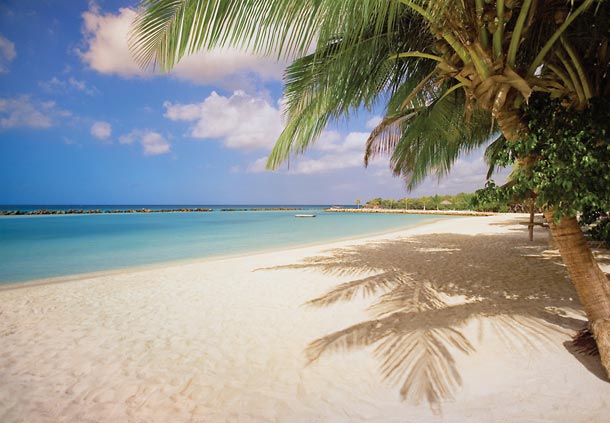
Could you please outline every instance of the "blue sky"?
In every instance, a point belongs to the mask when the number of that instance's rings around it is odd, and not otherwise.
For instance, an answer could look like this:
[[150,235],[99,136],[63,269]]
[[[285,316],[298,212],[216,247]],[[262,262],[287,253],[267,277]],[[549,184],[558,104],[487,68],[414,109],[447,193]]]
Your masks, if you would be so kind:
[[408,195],[401,179],[393,177],[384,158],[377,160],[365,170],[362,163],[363,145],[369,131],[379,117],[363,112],[346,123],[328,129],[313,149],[276,172],[263,171],[264,162],[283,126],[280,109],[282,90],[281,75],[286,64],[229,50],[211,52],[187,58],[167,76],[139,69],[128,52],[126,35],[137,5],[137,1],[0,0],[0,203],[7,204],[353,204],[356,199],[388,198],[474,191],[483,185],[486,168],[479,151],[458,161],[451,175],[439,181],[432,177]]

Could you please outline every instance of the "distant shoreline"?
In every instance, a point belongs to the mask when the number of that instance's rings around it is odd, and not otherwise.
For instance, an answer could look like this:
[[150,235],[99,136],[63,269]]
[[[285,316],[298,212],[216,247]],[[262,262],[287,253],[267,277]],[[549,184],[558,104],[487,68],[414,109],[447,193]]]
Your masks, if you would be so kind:
[[[112,210],[90,209],[79,209],[57,210],[42,209],[29,211],[21,210],[0,210],[0,216],[43,215],[67,215],[90,214],[120,214],[143,213],[191,213],[214,212],[213,208],[186,208],[164,209],[158,209],[143,208],[139,209],[116,209]],[[304,210],[301,208],[296,208],[276,207],[274,208],[225,208],[218,210],[222,212],[245,211],[293,211]]]
[[439,215],[466,216],[491,216],[498,215],[498,213],[490,212],[481,212],[469,210],[432,210],[410,209],[393,209],[371,208],[361,208],[357,209],[349,208],[342,208],[332,207],[324,210],[327,212],[336,212],[359,213],[382,213],[405,214],[416,214]]

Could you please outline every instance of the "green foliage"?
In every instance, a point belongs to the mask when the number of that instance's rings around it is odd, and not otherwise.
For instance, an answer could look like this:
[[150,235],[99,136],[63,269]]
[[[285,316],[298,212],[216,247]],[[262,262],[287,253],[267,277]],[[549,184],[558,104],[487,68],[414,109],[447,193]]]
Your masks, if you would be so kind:
[[594,240],[605,241],[606,245],[610,246],[610,219],[606,217],[606,218],[602,220],[595,225],[590,228],[588,232]]
[[[459,155],[491,141],[499,135],[494,123],[503,120],[505,133],[511,139],[521,126],[513,123],[521,117],[529,121],[531,135],[509,146],[501,136],[485,154],[491,166],[513,163],[517,159],[529,159],[514,176],[516,182],[505,189],[505,198],[514,201],[537,192],[539,205],[554,208],[558,216],[588,207],[608,210],[608,121],[608,106],[599,100],[583,113],[582,108],[593,95],[609,97],[608,54],[610,11],[607,0],[585,0],[578,2],[485,1],[417,0],[384,1],[376,0],[272,0],[262,1],[222,0],[142,0],[140,11],[131,28],[130,47],[141,66],[155,65],[168,72],[184,55],[219,47],[230,47],[295,61],[287,68],[284,80],[286,126],[269,157],[268,167],[275,168],[294,154],[302,153],[317,140],[328,123],[345,121],[359,110],[387,105],[384,118],[368,139],[365,158],[388,153],[394,173],[405,178],[409,189],[429,175],[445,176]],[[545,97],[533,95],[522,116],[518,108],[534,92],[547,92],[579,109],[570,109]],[[500,208],[499,198],[485,206]],[[427,207],[439,207],[434,198]]]
[[429,175],[434,175],[440,178],[447,175],[458,157],[488,143],[498,137],[498,132],[490,114],[478,108],[468,112],[465,107],[466,99],[463,91],[454,91],[447,94],[450,87],[447,83],[430,90],[425,101],[417,106],[405,108],[402,103],[411,93],[398,91],[388,105],[386,116],[373,132],[369,138],[365,155],[365,164],[370,158],[380,154],[391,154],[390,163],[395,176],[401,176],[405,179],[408,189],[412,189],[420,183]]
[[507,212],[511,211],[516,212],[520,212],[525,211],[525,205],[521,203],[519,198],[513,198],[507,189],[503,189],[497,186],[493,180],[489,180],[486,184],[484,188],[478,190],[473,194],[471,203],[473,208],[479,211],[502,212]]
[[567,107],[558,99],[552,99],[545,95],[535,95],[524,109],[524,115],[528,121],[530,133],[516,142],[505,144],[505,150],[496,156],[497,163],[504,165],[512,164],[516,160],[522,160],[523,165],[514,172],[512,184],[496,193],[497,197],[525,199],[531,192],[536,193],[536,202],[538,206],[555,210],[555,218],[559,218],[563,215],[576,215],[577,212],[588,209],[610,211],[610,100],[599,98],[592,99],[588,108],[582,111]]
[[579,221],[581,225],[587,226],[587,232],[593,240],[604,241],[610,247],[610,216],[604,212],[599,210],[585,209],[580,217]]
[[523,207],[519,207],[514,204],[508,204],[504,201],[500,199],[489,199],[485,201],[477,202],[476,195],[471,193],[461,193],[454,195],[444,195],[426,196],[415,198],[404,198],[399,200],[376,198],[366,202],[365,207],[392,209],[401,209],[420,210],[424,209],[435,210],[464,210],[487,211],[501,212],[518,211],[522,211]]

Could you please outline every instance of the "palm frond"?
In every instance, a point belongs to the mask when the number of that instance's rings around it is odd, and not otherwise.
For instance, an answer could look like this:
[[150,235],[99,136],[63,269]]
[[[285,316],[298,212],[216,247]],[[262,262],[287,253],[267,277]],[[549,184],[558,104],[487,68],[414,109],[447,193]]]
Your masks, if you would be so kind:
[[393,153],[398,143],[402,137],[406,128],[408,128],[409,122],[427,109],[428,105],[435,96],[434,90],[435,84],[432,79],[436,71],[432,71],[422,79],[412,77],[400,85],[388,102],[387,109],[388,113],[371,133],[366,143],[364,158],[365,166],[368,166],[371,159],[381,154],[389,154]]
[[308,0],[276,1],[250,0],[142,0],[141,11],[132,26],[131,48],[141,65],[157,64],[166,71],[172,68],[183,55],[217,47],[235,47],[245,49],[253,53],[288,58],[305,54],[318,38],[324,45],[339,33],[349,45],[371,29],[377,32],[384,32],[393,25],[399,10],[405,8],[398,2],[382,2],[375,0],[344,0],[340,2],[329,0],[312,1]]
[[401,20],[386,33],[379,34],[372,31],[365,33],[362,38],[349,44],[343,39],[331,39],[326,47],[319,45],[316,52],[295,61],[286,71],[285,80],[286,116],[289,122],[278,140],[269,158],[268,167],[275,168],[292,154],[303,152],[311,143],[315,142],[328,123],[346,119],[361,106],[371,108],[387,95],[392,95],[395,90],[404,90],[404,81],[409,77],[416,85],[422,74],[431,72],[437,62],[424,57],[411,57],[398,60],[387,60],[401,51],[402,45],[396,41],[404,36],[404,31],[416,32],[416,25],[409,23],[410,19],[406,18]]
[[449,172],[453,164],[461,154],[467,153],[488,142],[494,134],[490,113],[476,109],[467,117],[466,102],[463,90],[457,90],[444,97],[440,89],[436,94],[437,98],[406,119],[394,122],[389,125],[385,122],[380,123],[386,127],[376,128],[373,133],[379,137],[386,137],[386,144],[393,145],[391,164],[394,174],[403,176],[407,183],[407,188],[412,189],[430,174],[434,174],[440,178]]
[[[479,142],[465,142],[466,133],[459,137],[458,117],[449,119],[441,109],[449,107],[434,92],[450,82],[453,87],[461,85],[468,95],[463,120],[464,126],[471,126],[470,111],[475,103],[499,116],[508,116],[517,110],[533,89],[571,96],[574,104],[579,106],[592,95],[610,95],[609,8],[606,0],[585,0],[578,2],[535,1],[515,4],[496,10],[496,24],[483,16],[486,8],[481,2],[458,2],[447,0],[408,0],[390,1],[368,0],[142,0],[141,11],[134,23],[129,45],[142,66],[156,64],[166,71],[172,68],[183,55],[218,47],[238,47],[254,53],[289,58],[304,56],[316,44],[314,53],[296,61],[286,72],[286,113],[289,121],[269,159],[268,167],[275,168],[293,153],[302,152],[317,139],[326,125],[354,114],[362,106],[371,108],[385,98],[390,99],[385,119],[368,146],[365,162],[375,154],[393,153],[392,166],[396,174],[406,177],[411,188],[427,174],[445,175],[455,159],[459,148],[468,149]],[[413,106],[409,97],[404,97],[400,108],[391,102],[405,92],[428,98],[418,106],[432,110],[425,111]],[[567,77],[569,63],[558,59],[564,49],[581,84]],[[451,144],[445,148],[429,142],[433,136],[422,135],[425,129]],[[444,61],[436,70],[428,56]],[[438,119],[431,125],[423,124],[424,119]],[[438,159],[431,160],[429,153],[439,153]],[[493,37],[493,46],[484,41]],[[583,93],[575,93],[581,85]]]
[[501,154],[505,152],[508,142],[504,136],[500,135],[498,138],[488,145],[484,153],[484,158],[489,167],[486,175],[486,179],[490,179],[495,171],[497,162]]

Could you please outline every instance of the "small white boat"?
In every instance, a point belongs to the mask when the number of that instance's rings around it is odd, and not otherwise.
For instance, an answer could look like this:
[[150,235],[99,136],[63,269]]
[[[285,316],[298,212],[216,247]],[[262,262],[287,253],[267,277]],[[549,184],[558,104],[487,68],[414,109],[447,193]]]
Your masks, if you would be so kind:
[[313,218],[317,216],[314,214],[297,214],[293,217],[300,218]]

